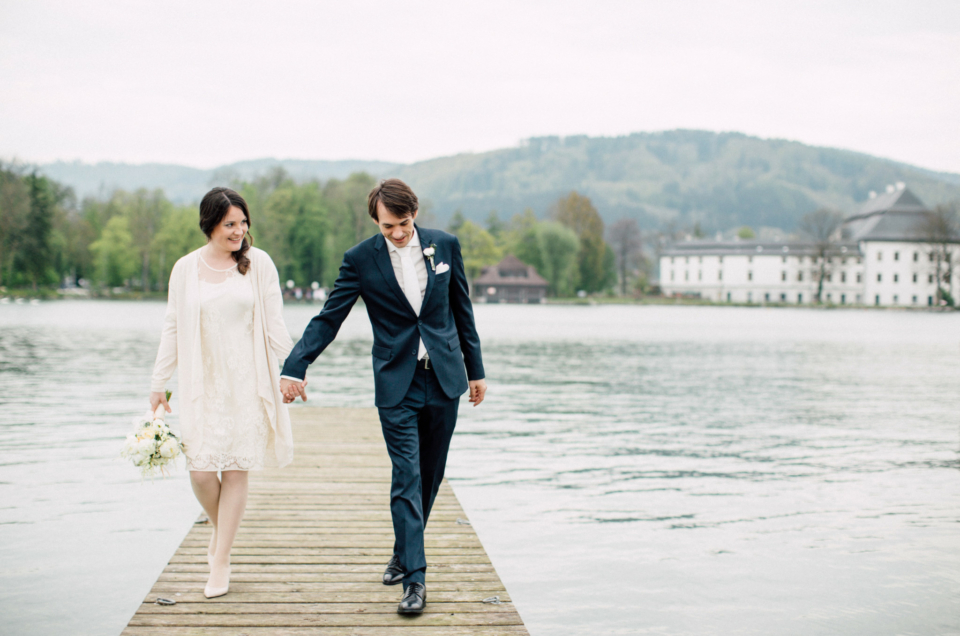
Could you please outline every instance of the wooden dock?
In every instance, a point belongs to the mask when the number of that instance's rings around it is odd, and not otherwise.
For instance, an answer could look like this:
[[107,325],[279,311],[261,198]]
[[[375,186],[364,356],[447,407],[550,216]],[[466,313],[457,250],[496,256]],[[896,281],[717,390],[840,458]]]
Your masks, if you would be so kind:
[[[396,613],[403,586],[383,586],[380,576],[392,553],[393,535],[389,507],[390,465],[375,409],[291,408],[296,458],[290,467],[251,473],[248,509],[232,552],[231,588],[226,596],[208,600],[201,594],[208,576],[206,552],[211,530],[209,524],[199,523],[192,528],[129,623],[122,635],[149,636],[245,635],[250,636],[350,635],[364,636],[525,635],[527,630],[448,482],[443,483],[426,531],[428,603],[423,615],[403,616]],[[157,605],[157,597],[176,601],[175,605]]]

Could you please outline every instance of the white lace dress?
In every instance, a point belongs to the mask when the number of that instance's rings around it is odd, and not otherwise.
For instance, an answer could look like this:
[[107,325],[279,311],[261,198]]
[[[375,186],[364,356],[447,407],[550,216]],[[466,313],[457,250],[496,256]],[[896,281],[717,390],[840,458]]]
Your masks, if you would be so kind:
[[251,275],[240,275],[235,265],[225,270],[213,269],[201,257],[199,265],[200,317],[200,336],[204,395],[202,413],[197,423],[202,429],[202,442],[197,449],[186,448],[187,469],[198,471],[255,470],[263,468],[265,455],[272,431],[267,414],[257,389],[257,377],[254,354],[254,317],[255,299]]

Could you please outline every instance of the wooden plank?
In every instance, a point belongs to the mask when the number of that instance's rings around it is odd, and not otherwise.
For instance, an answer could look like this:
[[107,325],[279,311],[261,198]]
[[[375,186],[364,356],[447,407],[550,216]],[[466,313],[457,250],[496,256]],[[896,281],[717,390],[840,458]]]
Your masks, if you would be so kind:
[[[420,626],[415,619],[404,619],[407,621],[401,627],[391,626],[355,626],[346,628],[330,626],[292,627],[244,627],[242,634],[246,636],[431,636],[528,636],[528,632],[522,625],[484,626]],[[167,626],[129,626],[122,632],[123,636],[239,636],[235,628]]]
[[[181,636],[243,634],[250,636],[303,636],[309,634],[368,636],[424,636],[527,635],[526,628],[474,531],[448,482],[443,482],[426,532],[428,605],[424,615],[406,616],[395,614],[402,588],[383,586],[379,578],[392,552],[393,532],[389,508],[390,466],[375,409],[312,409],[292,409],[297,457],[290,468],[251,473],[248,510],[232,551],[231,593],[216,599],[205,599],[201,593],[209,572],[205,555],[212,527],[199,522],[188,533],[123,633],[130,636]],[[158,596],[178,601],[172,606],[154,604]],[[483,602],[497,596],[500,603]]]
[[[295,627],[320,626],[347,626],[345,627],[393,624],[403,627],[412,619],[395,614],[356,614],[352,615],[324,614],[198,614],[181,615],[171,612],[160,614],[135,614],[128,625],[135,626],[206,626],[229,627],[268,626]],[[432,625],[437,626],[460,625],[482,626],[495,625],[521,625],[519,615],[515,612],[507,611],[493,614],[475,613],[449,614],[432,611],[426,611],[415,619],[419,625]]]

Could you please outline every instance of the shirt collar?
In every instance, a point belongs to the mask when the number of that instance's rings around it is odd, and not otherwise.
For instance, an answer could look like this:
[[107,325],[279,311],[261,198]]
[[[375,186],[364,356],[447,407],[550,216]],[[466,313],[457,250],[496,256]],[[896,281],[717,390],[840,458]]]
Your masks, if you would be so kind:
[[385,238],[385,241],[388,247],[389,251],[394,252],[399,252],[400,249],[404,249],[412,247],[419,247],[420,245],[419,236],[416,227],[414,227],[413,235],[405,248],[399,248],[391,241]]

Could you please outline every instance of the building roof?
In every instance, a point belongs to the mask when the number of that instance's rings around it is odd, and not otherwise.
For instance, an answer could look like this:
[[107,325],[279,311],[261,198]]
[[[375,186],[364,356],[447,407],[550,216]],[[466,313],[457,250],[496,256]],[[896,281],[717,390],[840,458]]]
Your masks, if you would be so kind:
[[858,212],[847,219],[848,221],[878,213],[893,212],[926,212],[927,208],[922,201],[907,188],[905,187],[883,193],[864,202]]
[[[830,252],[841,254],[859,251],[858,244],[865,241],[921,242],[925,240],[922,228],[923,223],[931,213],[920,199],[908,189],[902,186],[874,197],[865,202],[857,213],[843,220],[843,240],[832,248]],[[750,240],[744,241],[726,241],[702,240],[675,243],[661,253],[665,256],[737,255],[815,255],[817,251],[814,243],[807,241],[791,241],[779,242]],[[959,236],[954,242],[960,242]]]
[[[688,241],[677,243],[662,252],[663,256],[744,255],[782,256],[787,255],[799,256],[816,255],[818,252],[814,243],[801,241],[777,242],[748,240],[742,241],[711,241]],[[845,241],[834,246],[830,251],[840,254],[847,253],[855,254],[859,252],[856,242],[849,242]]]
[[844,236],[853,241],[925,241],[923,226],[931,213],[922,201],[907,188],[902,187],[872,198],[863,204],[859,212],[844,220]]
[[496,265],[483,268],[480,276],[474,281],[474,285],[541,287],[547,288],[549,284],[543,277],[539,275],[534,267],[524,263],[512,255],[507,255]]

